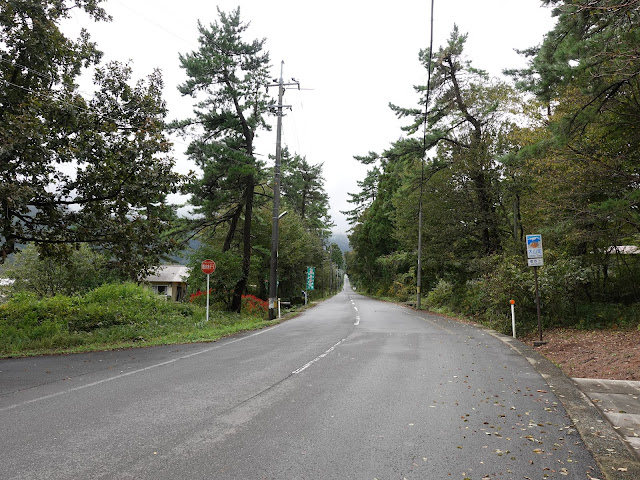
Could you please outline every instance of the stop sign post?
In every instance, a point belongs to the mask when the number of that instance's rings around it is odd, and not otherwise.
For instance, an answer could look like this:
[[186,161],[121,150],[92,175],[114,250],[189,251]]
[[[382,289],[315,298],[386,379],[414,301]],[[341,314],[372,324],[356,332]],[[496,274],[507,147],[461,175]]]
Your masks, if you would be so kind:
[[209,285],[210,281],[210,274],[214,272],[216,268],[216,265],[214,261],[207,259],[201,263],[201,271],[207,275],[207,289],[206,312],[206,320],[208,323],[209,315],[209,293],[210,289]]

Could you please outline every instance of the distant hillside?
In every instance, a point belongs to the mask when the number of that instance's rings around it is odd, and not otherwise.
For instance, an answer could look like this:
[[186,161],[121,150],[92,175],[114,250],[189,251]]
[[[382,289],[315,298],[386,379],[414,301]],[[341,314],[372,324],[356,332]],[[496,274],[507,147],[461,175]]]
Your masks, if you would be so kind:
[[200,247],[200,241],[196,239],[193,239],[189,241],[187,246],[182,250],[173,254],[174,255],[170,256],[169,263],[173,264],[177,264],[186,265],[189,260],[189,256],[192,252]]
[[351,248],[349,242],[348,237],[346,233],[336,233],[338,234],[333,234],[331,237],[331,242],[337,243],[343,253],[351,251]]

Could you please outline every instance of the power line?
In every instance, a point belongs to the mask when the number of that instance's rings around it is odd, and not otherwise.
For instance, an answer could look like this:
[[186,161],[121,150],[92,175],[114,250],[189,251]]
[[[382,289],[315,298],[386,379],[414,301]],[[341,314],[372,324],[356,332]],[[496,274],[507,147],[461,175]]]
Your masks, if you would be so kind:
[[120,0],[116,0],[118,4],[119,4],[124,8],[128,10],[136,15],[148,23],[154,26],[163,30],[193,48],[197,48],[192,42],[183,38],[171,30],[160,24],[150,19],[138,11],[126,5]]

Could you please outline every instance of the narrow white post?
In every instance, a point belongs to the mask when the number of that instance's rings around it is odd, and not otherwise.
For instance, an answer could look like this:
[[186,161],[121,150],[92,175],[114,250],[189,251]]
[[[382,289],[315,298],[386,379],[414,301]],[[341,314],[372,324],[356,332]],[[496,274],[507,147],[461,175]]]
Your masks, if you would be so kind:
[[516,338],[516,334],[515,317],[515,302],[514,300],[510,300],[511,307],[512,323],[512,330],[513,338]]
[[278,298],[278,318],[281,318],[281,300],[282,299]]
[[207,291],[206,310],[206,320],[208,323],[209,315],[209,294],[210,288],[209,286],[210,276],[211,275],[207,274]]

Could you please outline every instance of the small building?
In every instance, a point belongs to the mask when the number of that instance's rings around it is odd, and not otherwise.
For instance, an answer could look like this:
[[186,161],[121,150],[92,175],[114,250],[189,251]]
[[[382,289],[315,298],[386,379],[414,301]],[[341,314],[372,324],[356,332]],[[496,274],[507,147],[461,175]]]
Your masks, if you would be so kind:
[[632,245],[623,245],[619,246],[612,246],[608,248],[606,252],[610,254],[633,255],[640,254],[640,248],[636,246]]
[[8,297],[7,296],[9,291],[11,287],[15,282],[15,280],[14,279],[4,278],[0,278],[0,303],[2,303],[6,301]]
[[161,265],[157,270],[155,274],[150,275],[143,280],[143,283],[153,289],[153,291],[159,295],[163,295],[175,301],[180,301],[187,297],[187,281],[189,274],[189,267],[182,265]]

